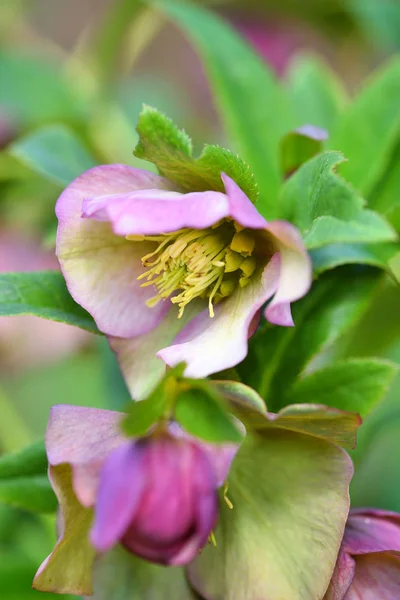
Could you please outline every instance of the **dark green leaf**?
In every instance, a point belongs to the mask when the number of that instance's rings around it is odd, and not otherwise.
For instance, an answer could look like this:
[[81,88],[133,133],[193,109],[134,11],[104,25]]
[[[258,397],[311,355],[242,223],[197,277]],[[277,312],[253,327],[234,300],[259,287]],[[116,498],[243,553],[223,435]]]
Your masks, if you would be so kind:
[[176,401],[175,416],[178,422],[190,433],[195,436],[210,442],[216,443],[225,442],[233,442],[240,443],[242,440],[242,435],[234,423],[232,418],[227,411],[222,401],[214,391],[206,386],[191,387],[179,393]]
[[191,155],[192,150],[191,141],[184,131],[178,129],[171,120],[155,109],[145,106],[139,118],[137,129],[140,139],[134,151],[136,157],[152,162],[157,166],[159,172],[186,192],[195,191],[215,190],[224,192],[224,187],[221,177],[222,172],[232,177],[254,203],[257,199],[257,187],[249,166],[236,155],[228,150],[215,146],[206,146],[198,159],[194,159]]
[[33,132],[15,142],[10,149],[11,153],[31,169],[58,184],[66,185],[83,172],[95,166],[96,161],[82,143],[80,139],[67,128],[61,125],[53,125]]
[[44,442],[42,439],[19,451],[11,454],[5,454],[0,457],[0,479],[4,478],[46,474],[48,464]]
[[47,319],[65,323],[79,327],[93,333],[101,334],[92,318],[82,307],[75,303],[68,291],[61,273],[50,271],[42,272],[18,273],[10,273],[0,274],[0,316],[32,315]]
[[54,512],[57,508],[57,500],[46,474],[29,477],[17,477],[0,479],[0,502],[19,508],[33,512],[45,513]]
[[307,296],[295,304],[293,308],[294,328],[287,328],[264,326],[251,339],[248,356],[238,368],[243,381],[257,390],[266,401],[269,410],[276,411],[287,404],[285,397],[295,379],[314,358],[355,325],[368,307],[381,278],[379,272],[352,269],[326,273],[314,284]]
[[349,264],[363,264],[381,268],[391,273],[390,261],[400,252],[400,243],[383,243],[381,244],[334,244],[319,248],[310,252],[312,258],[314,274],[318,275],[342,265]]
[[281,179],[279,160],[279,145],[282,135],[295,126],[285,95],[265,63],[235,31],[217,15],[194,3],[183,3],[173,0],[153,0],[151,4],[156,6],[181,27],[192,41],[202,57],[214,94],[214,98],[227,131],[241,157],[249,164],[258,184],[260,193],[259,211],[270,219],[277,214],[276,200]]
[[353,359],[335,363],[299,379],[290,391],[286,398],[287,404],[308,403],[317,403],[347,411],[359,413],[363,418],[376,407],[379,402],[383,400],[398,371],[399,367],[394,363],[388,361],[376,359]]

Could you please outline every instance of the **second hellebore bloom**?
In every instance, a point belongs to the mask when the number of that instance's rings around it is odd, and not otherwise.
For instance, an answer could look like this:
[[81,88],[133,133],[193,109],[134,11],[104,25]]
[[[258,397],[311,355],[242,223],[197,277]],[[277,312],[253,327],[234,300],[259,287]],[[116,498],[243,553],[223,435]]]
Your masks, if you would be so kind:
[[72,182],[59,198],[56,209],[59,221],[57,253],[68,287],[74,299],[91,313],[101,331],[108,335],[134,397],[143,398],[162,375],[165,367],[187,362],[186,376],[203,377],[238,364],[247,354],[247,339],[254,331],[261,308],[271,298],[264,314],[271,323],[287,326],[293,324],[289,304],[306,294],[311,282],[311,264],[297,228],[284,221],[267,222],[232,179],[222,173],[226,193],[211,191],[182,194],[167,180],[157,175],[123,165],[107,165],[91,169]]
[[367,509],[351,510],[346,526],[342,545],[336,567],[330,586],[324,600],[398,600],[400,596],[400,514],[386,511]]
[[91,537],[94,548],[103,552],[108,550],[119,541],[130,551],[148,560],[165,564],[185,564],[194,558],[200,548],[204,546],[217,520],[218,503],[216,474],[208,456],[198,443],[182,438],[177,438],[165,432],[155,434],[136,442],[128,441],[112,452],[101,471],[95,519]]

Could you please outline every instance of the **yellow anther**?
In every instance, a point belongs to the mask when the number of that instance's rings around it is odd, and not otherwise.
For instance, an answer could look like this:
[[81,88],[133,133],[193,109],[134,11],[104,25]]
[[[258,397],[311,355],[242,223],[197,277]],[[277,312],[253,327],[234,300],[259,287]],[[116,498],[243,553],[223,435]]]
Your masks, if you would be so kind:
[[219,290],[219,294],[223,297],[227,297],[231,295],[237,286],[237,281],[233,278],[224,278],[220,286]]
[[227,273],[236,271],[240,266],[243,261],[244,260],[242,255],[236,252],[235,252],[229,248],[226,252],[225,259],[225,272],[228,272]]
[[208,539],[209,543],[213,545],[215,547],[217,547],[217,544],[215,535],[213,529],[209,535]]
[[223,490],[223,496],[224,500],[228,507],[232,510],[234,507],[227,495],[228,489],[228,483],[225,483]]
[[244,256],[250,256],[254,249],[255,244],[255,240],[254,236],[250,231],[246,230],[242,230],[234,234],[230,247],[232,250],[241,254]]
[[239,286],[242,288],[246,287],[249,283],[251,279],[248,277],[241,277],[239,280]]
[[254,272],[256,268],[257,262],[256,264],[256,260],[253,256],[249,256],[244,259],[240,266],[240,269],[246,277],[250,277]]

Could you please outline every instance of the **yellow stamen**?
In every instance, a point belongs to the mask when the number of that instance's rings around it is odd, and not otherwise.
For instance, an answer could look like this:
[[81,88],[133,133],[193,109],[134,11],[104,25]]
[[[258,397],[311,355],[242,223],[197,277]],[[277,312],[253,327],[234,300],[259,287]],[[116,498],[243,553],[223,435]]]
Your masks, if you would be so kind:
[[127,239],[134,241],[147,241],[157,243],[156,248],[141,259],[145,270],[137,279],[143,280],[142,287],[153,285],[156,289],[156,295],[147,301],[148,307],[153,307],[162,299],[168,298],[179,307],[178,317],[181,317],[187,304],[196,298],[208,299],[208,304],[210,317],[214,317],[214,304],[229,296],[239,287],[247,285],[257,266],[256,258],[251,256],[255,245],[254,234],[231,220],[223,220],[210,227],[202,230],[184,229],[169,233],[151,236],[127,236]]

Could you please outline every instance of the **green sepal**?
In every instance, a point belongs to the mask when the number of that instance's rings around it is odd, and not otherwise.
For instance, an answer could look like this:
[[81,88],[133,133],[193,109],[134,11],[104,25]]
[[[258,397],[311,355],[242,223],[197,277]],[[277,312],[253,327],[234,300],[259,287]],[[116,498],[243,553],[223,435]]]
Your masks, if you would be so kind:
[[233,179],[252,201],[256,202],[258,195],[256,182],[249,166],[235,154],[228,150],[215,145],[206,145],[198,159],[192,157],[192,141],[183,130],[179,130],[169,118],[154,108],[145,105],[139,117],[137,129],[140,139],[134,151],[135,157],[154,163],[160,174],[176,184],[182,192],[191,192],[213,190],[221,192],[225,191],[221,176],[222,171]]

